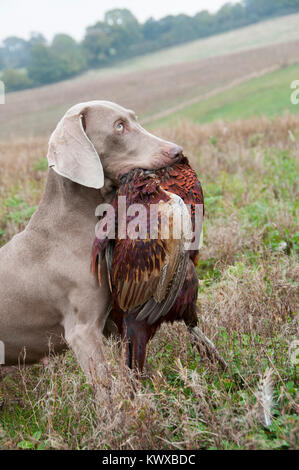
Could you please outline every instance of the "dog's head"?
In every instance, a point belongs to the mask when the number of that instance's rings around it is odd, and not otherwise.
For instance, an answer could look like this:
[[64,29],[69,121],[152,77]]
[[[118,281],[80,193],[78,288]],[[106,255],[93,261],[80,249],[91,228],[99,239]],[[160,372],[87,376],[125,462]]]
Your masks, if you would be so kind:
[[85,186],[99,189],[104,186],[104,177],[108,178],[114,182],[118,180],[119,176],[135,168],[152,169],[158,169],[178,161],[182,156],[182,148],[175,144],[161,139],[147,132],[138,122],[135,113],[114,103],[105,101],[92,101],[74,106],[67,112],[58,124],[50,139],[48,155],[49,166],[61,175],[75,182]]

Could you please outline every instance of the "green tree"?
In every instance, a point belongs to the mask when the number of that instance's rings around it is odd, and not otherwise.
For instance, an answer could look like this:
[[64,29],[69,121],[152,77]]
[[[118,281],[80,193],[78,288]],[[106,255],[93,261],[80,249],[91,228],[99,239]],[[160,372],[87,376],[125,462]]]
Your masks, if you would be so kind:
[[64,61],[51,50],[51,48],[42,44],[37,44],[32,48],[31,57],[31,62],[28,68],[28,73],[29,77],[36,85],[40,85],[48,83],[52,83],[63,79],[67,77],[68,75]]
[[163,25],[164,32],[161,37],[161,42],[165,45],[169,45],[181,43],[193,40],[197,37],[197,32],[196,23],[193,18],[183,14],[178,15],[165,17],[162,23]]
[[202,10],[202,11],[196,14],[194,18],[196,26],[198,33],[198,37],[204,37],[212,35],[215,31],[216,28],[214,19],[214,15],[210,14],[210,12],[206,10]]
[[102,22],[98,22],[93,26],[87,28],[85,37],[82,44],[83,48],[86,52],[87,62],[90,67],[97,67],[103,65],[108,62],[111,55],[112,41],[112,37],[110,33],[110,27],[106,24]]
[[41,44],[46,45],[47,43],[46,39],[41,33],[37,32],[32,32],[30,36],[30,38],[28,42],[31,49],[34,45]]
[[109,33],[111,36],[111,44],[112,50],[110,51],[110,55],[121,56],[125,57],[130,55],[130,46],[136,43],[142,39],[140,24],[134,15],[128,9],[114,9],[105,13],[104,22],[109,28]]
[[27,66],[28,62],[30,58],[30,48],[28,42],[21,38],[14,36],[6,38],[3,42],[3,54],[5,58],[5,63],[8,68],[21,68]]
[[153,41],[158,38],[157,37],[159,33],[159,28],[158,23],[155,19],[151,17],[143,24],[142,28],[142,32],[143,38],[147,41]]
[[138,21],[134,15],[127,9],[114,9],[106,12],[104,18],[104,22],[114,27],[122,27],[128,30],[131,30],[131,39],[136,38],[134,39],[140,38],[140,26]]
[[299,6],[299,0],[244,0],[245,5],[248,13],[251,17],[257,20],[264,17],[270,16],[275,14],[293,12],[298,10]]
[[33,84],[31,80],[29,78],[26,71],[23,71],[11,69],[5,69],[2,73],[1,78],[5,85],[5,90],[8,92],[12,91],[25,89],[31,87]]
[[217,31],[226,31],[242,25],[246,16],[246,11],[244,6],[240,4],[234,5],[230,3],[225,3],[219,10],[214,17],[215,24]]
[[77,74],[83,70],[86,66],[86,60],[84,54],[83,49],[71,36],[64,34],[57,34],[54,38],[52,42],[51,49],[55,54],[58,57],[63,61],[65,68],[66,76],[71,76]]
[[0,48],[0,70],[4,69],[5,65],[4,50],[3,48]]

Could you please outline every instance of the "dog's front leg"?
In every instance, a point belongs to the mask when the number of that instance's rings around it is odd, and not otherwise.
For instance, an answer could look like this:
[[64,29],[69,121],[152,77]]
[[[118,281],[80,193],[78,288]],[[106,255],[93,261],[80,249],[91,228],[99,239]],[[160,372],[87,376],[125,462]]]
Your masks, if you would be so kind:
[[92,383],[95,375],[99,375],[96,370],[104,363],[104,355],[102,342],[100,338],[100,331],[94,332],[97,330],[96,325],[89,325],[77,323],[74,327],[66,329],[65,336],[67,342],[75,354],[82,369],[90,383]]
[[95,395],[102,397],[105,392],[105,384],[107,381],[107,372],[106,365],[103,342],[102,341],[102,328],[98,320],[90,321],[83,321],[84,317],[88,319],[88,315],[85,316],[72,313],[66,317],[64,324],[65,332],[65,338],[69,346],[73,351],[89,383],[92,385]]

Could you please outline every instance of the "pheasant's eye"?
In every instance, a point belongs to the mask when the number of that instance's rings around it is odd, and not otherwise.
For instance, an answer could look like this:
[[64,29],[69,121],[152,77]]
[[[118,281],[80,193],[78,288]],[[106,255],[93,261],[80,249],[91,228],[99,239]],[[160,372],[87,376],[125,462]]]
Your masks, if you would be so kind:
[[118,134],[122,134],[124,131],[125,127],[123,123],[122,122],[118,122],[120,123],[117,123],[115,127],[116,131]]

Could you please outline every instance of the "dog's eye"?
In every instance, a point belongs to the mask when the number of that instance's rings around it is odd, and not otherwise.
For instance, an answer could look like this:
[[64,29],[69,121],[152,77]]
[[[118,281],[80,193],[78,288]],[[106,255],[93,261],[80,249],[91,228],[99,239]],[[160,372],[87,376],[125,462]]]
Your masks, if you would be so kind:
[[125,128],[124,124],[121,122],[120,122],[116,124],[115,128],[117,132],[117,133],[122,134],[124,132]]

